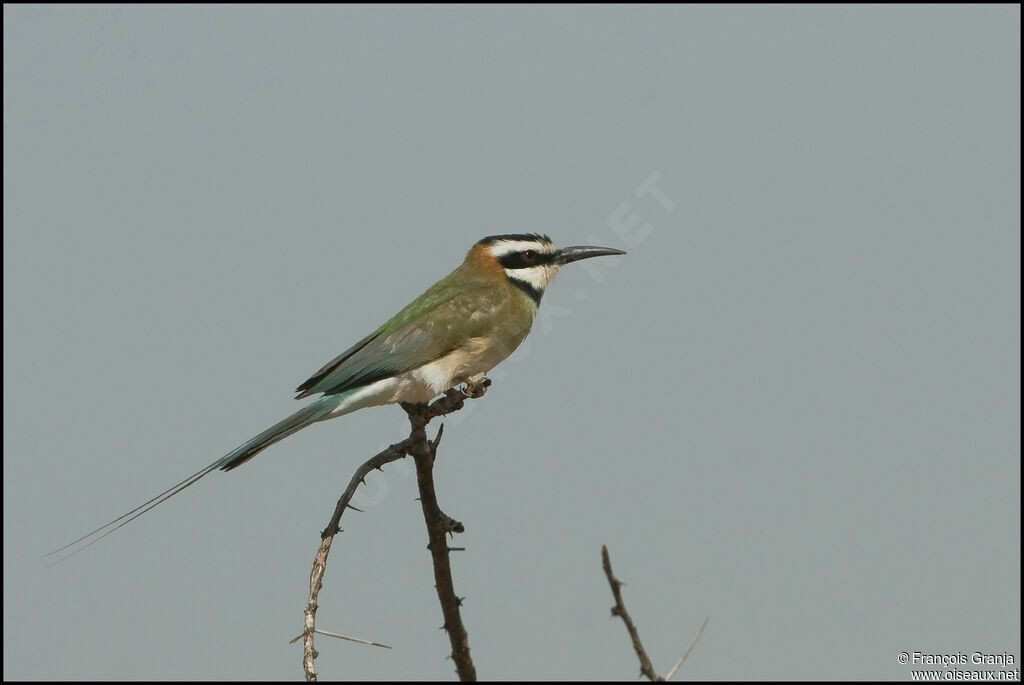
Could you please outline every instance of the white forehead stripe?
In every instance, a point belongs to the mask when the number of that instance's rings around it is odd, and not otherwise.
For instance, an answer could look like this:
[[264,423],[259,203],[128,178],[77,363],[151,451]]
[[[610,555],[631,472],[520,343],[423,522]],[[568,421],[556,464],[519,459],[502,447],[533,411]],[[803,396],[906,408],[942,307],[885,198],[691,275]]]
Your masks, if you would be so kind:
[[535,240],[502,240],[494,243],[489,246],[492,254],[496,257],[501,257],[506,255],[531,249],[541,253],[549,254],[555,251],[555,246],[551,243]]

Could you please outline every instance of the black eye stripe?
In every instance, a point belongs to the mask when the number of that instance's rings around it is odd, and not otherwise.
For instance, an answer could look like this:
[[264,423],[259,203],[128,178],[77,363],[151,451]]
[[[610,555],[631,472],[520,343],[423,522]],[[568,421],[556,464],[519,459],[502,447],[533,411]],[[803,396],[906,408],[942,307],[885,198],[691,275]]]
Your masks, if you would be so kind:
[[517,269],[549,264],[553,262],[554,254],[539,252],[537,250],[529,249],[504,255],[498,258],[499,263],[505,268],[510,269]]

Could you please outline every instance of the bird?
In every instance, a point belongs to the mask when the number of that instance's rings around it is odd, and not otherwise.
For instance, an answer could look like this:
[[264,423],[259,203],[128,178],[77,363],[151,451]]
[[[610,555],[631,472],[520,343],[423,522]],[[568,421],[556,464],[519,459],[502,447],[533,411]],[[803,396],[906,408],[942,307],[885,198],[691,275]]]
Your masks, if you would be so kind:
[[474,243],[461,264],[371,333],[322,366],[296,389],[298,399],[321,396],[194,474],[128,512],[73,541],[43,556],[52,556],[85,541],[89,542],[54,563],[80,552],[175,495],[215,470],[232,471],[279,441],[314,423],[339,417],[367,407],[393,403],[424,403],[460,384],[487,373],[507,357],[527,338],[544,293],[563,265],[589,258],[627,254],[615,248],[588,246],[557,247],[547,235],[530,233],[491,235]]

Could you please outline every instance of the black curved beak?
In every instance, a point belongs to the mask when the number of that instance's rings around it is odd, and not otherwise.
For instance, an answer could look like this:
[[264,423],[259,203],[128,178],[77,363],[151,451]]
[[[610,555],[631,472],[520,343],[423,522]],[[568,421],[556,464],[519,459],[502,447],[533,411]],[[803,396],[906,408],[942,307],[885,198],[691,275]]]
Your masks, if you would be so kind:
[[589,246],[572,246],[559,249],[554,256],[553,263],[561,265],[566,264],[583,259],[600,256],[620,255],[627,254],[624,251],[612,248]]

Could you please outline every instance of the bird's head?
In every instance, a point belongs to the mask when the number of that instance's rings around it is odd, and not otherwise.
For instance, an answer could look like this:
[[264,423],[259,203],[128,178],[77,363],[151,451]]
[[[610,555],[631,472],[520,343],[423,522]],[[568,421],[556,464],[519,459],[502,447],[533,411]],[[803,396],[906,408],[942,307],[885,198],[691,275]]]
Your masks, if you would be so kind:
[[586,258],[607,255],[622,255],[624,251],[611,248],[588,246],[576,246],[557,248],[548,236],[537,234],[503,234],[483,238],[474,245],[467,256],[466,262],[472,263],[498,278],[505,278],[511,283],[522,290],[538,304],[547,286],[553,279],[563,265]]

